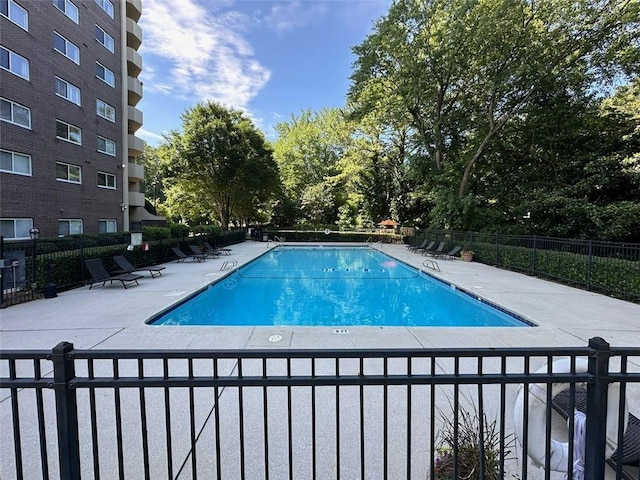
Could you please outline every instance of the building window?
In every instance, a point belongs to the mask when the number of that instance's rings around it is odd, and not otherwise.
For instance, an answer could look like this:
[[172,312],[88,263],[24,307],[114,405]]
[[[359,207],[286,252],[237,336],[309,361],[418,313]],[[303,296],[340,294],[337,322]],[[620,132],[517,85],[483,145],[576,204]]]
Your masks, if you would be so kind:
[[96,35],[96,40],[112,53],[114,53],[114,39],[101,28],[96,24],[96,30],[95,37]]
[[98,172],[97,174],[98,186],[104,188],[112,189],[116,189],[116,176],[105,172]]
[[79,88],[64,80],[58,77],[55,77],[55,91],[57,95],[81,107],[81,93]]
[[83,223],[81,219],[58,219],[58,236],[62,236],[78,234],[83,234]]
[[80,64],[80,53],[78,47],[74,44],[56,32],[54,30],[54,49],[68,58],[78,65]]
[[103,220],[99,220],[98,223],[98,233],[112,233],[117,232],[117,224],[115,219],[107,219]]
[[0,171],[5,172],[28,176],[32,175],[31,157],[32,156],[16,152],[5,150],[0,150]]
[[79,23],[79,15],[78,8],[69,0],[53,0],[53,4],[68,17],[77,24]]
[[4,47],[0,46],[0,67],[22,78],[29,80],[29,61],[25,58],[10,50]]
[[6,240],[30,239],[29,231],[33,226],[33,220],[24,218],[2,218],[0,221],[0,235]]
[[99,152],[107,154],[111,156],[116,156],[116,145],[115,141],[99,136],[97,136],[97,149]]
[[28,14],[26,10],[19,5],[13,0],[0,0],[0,14],[8,19],[28,32]]
[[115,76],[113,72],[104,66],[97,62],[96,63],[96,76],[112,87],[116,88],[115,87]]
[[27,128],[31,129],[31,113],[30,109],[14,102],[1,98],[0,99],[0,120]]
[[97,115],[106,119],[114,123],[116,119],[116,113],[115,108],[99,99],[97,99],[96,104],[96,111]]
[[80,145],[82,144],[81,132],[80,128],[62,121],[56,119],[56,137],[63,140]]
[[112,18],[114,18],[114,7],[113,3],[109,0],[95,0],[96,3]]
[[74,165],[64,163],[60,162],[56,162],[56,179],[59,181],[81,184],[82,183],[81,172],[81,167]]

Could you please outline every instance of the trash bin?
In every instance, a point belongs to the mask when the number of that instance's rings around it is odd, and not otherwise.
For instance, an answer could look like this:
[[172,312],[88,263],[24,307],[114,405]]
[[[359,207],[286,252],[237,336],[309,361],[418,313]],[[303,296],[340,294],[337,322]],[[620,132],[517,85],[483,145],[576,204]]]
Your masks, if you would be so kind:
[[269,239],[269,235],[265,233],[264,235],[263,233],[262,240],[263,242],[267,242]]

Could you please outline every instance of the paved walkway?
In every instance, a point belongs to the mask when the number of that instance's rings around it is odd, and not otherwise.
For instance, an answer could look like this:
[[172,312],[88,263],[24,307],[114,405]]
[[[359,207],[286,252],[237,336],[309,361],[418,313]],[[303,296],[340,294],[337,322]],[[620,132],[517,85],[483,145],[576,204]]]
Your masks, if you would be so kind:
[[[202,262],[168,263],[161,278],[144,278],[139,285],[124,289],[119,283],[91,289],[84,287],[61,293],[55,299],[43,299],[0,310],[0,349],[47,349],[62,341],[69,341],[81,349],[100,348],[324,348],[427,347],[466,346],[470,347],[511,346],[584,346],[590,337],[601,336],[613,346],[640,346],[640,305],[619,300],[477,263],[457,261],[438,261],[441,273],[426,269],[431,273],[517,313],[537,324],[536,328],[517,328],[481,327],[470,329],[439,327],[350,327],[348,334],[335,334],[332,327],[259,327],[149,326],[144,321],[192,293],[229,272],[219,270],[225,260],[236,260],[240,266],[266,251],[267,243],[249,241],[233,246],[232,256]],[[384,252],[417,267],[421,267],[424,257],[410,252],[402,245],[383,245]],[[282,335],[282,340],[275,343],[268,340],[273,335]]]

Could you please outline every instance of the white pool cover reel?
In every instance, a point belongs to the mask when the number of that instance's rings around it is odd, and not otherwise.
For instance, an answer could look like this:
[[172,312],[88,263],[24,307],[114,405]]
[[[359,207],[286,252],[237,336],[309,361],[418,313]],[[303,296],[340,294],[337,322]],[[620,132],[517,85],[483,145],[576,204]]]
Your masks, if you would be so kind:
[[[530,458],[537,464],[541,466],[545,466],[546,426],[546,412],[547,384],[529,384],[528,413],[528,431],[527,452]],[[620,392],[619,384],[611,384],[608,389],[606,435],[607,436],[605,457],[609,457],[617,450],[618,426],[618,412]],[[569,446],[568,442],[562,442],[551,438],[549,466],[554,471],[562,471],[566,472],[568,468]],[[523,444],[524,404],[524,389],[521,385],[516,399],[514,409],[514,417],[517,437]],[[552,373],[571,373],[571,359],[563,358],[552,362]],[[575,363],[575,373],[587,372],[588,367],[587,358],[576,358]],[[569,384],[559,383],[553,383],[551,396],[554,397],[565,389],[569,388]],[[623,426],[625,430],[628,422],[628,407],[626,401]],[[534,373],[548,373],[548,368],[546,363]],[[574,459],[578,453],[574,451]]]

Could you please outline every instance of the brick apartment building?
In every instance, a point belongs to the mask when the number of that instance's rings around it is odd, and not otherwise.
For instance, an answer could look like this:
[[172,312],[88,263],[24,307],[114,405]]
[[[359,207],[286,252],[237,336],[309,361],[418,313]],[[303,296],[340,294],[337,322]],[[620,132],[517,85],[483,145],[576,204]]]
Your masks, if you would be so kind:
[[141,14],[142,0],[0,0],[0,209],[1,235],[6,239],[28,239],[30,228],[37,227],[42,237],[80,233],[124,231],[163,219],[151,215],[144,208],[144,195],[139,189],[145,170],[133,160],[144,149],[144,142],[133,134],[142,126],[142,112],[135,107],[142,97],[142,83],[137,79],[142,69],[142,60],[137,51],[142,42],[142,32],[137,23]]

